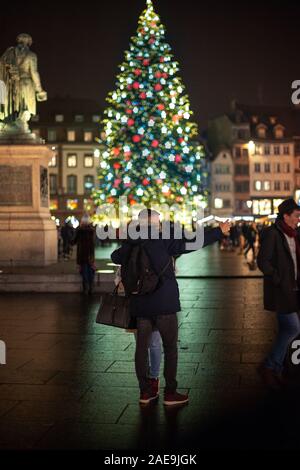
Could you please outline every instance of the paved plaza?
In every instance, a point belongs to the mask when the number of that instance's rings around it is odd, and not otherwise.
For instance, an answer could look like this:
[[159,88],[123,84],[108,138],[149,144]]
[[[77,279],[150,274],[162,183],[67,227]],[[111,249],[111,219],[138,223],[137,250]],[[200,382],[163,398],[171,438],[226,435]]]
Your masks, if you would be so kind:
[[[256,367],[270,347],[275,331],[274,317],[262,310],[262,279],[242,277],[238,278],[179,279],[183,312],[179,313],[179,360],[178,379],[180,391],[189,391],[190,403],[181,409],[164,409],[161,397],[158,403],[146,408],[140,408],[138,401],[139,395],[133,362],[135,343],[134,336],[124,331],[94,324],[99,302],[97,294],[89,300],[78,294],[2,294],[0,298],[0,339],[7,343],[7,364],[0,367],[0,449],[147,449],[151,450],[184,449],[194,450],[243,448],[290,449],[299,447],[298,421],[300,417],[298,375],[297,367],[290,367],[294,382],[292,387],[281,393],[270,393],[263,388],[255,372]],[[217,266],[244,265],[244,261],[237,255],[208,249],[205,271],[209,275],[209,256],[211,256],[212,276]],[[201,266],[189,265],[189,255],[179,261],[186,273],[195,276],[203,273]]]

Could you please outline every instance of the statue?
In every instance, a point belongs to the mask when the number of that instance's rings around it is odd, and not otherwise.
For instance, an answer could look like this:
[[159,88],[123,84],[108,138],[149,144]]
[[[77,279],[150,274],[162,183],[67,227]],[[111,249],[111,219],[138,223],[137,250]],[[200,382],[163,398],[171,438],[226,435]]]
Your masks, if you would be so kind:
[[17,46],[8,48],[0,59],[0,88],[1,92],[0,115],[0,120],[2,120],[2,132],[15,132],[30,133],[28,123],[32,115],[36,115],[36,101],[47,101],[47,94],[42,88],[37,66],[37,55],[30,50],[32,39],[30,35],[23,33],[18,35],[17,40]]

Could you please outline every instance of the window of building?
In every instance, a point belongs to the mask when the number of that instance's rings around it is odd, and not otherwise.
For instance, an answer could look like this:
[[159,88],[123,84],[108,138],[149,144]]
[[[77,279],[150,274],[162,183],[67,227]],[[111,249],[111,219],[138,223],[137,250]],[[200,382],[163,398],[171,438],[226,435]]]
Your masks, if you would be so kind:
[[249,165],[248,165],[239,164],[235,165],[235,174],[238,175],[249,175]]
[[289,181],[285,181],[284,184],[284,190],[286,191],[290,191],[290,182]]
[[280,146],[274,146],[274,154],[276,155],[280,155]]
[[270,173],[271,171],[271,165],[269,163],[265,163],[264,168],[266,173]]
[[74,211],[78,209],[78,199],[67,199],[66,204],[66,206],[67,210]]
[[63,122],[64,120],[64,115],[60,114],[56,114],[58,115],[55,115],[55,121],[58,122]]
[[290,163],[285,163],[284,166],[284,172],[286,173],[290,173]]
[[57,165],[57,155],[55,154],[53,154],[49,162],[49,165],[47,166],[52,167],[56,167]]
[[236,158],[240,158],[241,156],[241,149],[240,147],[236,147],[235,150],[235,156]]
[[70,142],[74,142],[76,139],[76,132],[73,130],[68,130],[67,135],[67,140]]
[[215,198],[214,203],[215,209],[222,209],[223,207],[223,199],[219,198]]
[[274,124],[275,126],[277,119],[275,116],[271,116],[270,118],[270,122],[273,126]]
[[261,171],[261,164],[259,163],[255,163],[254,167],[254,171],[257,173],[260,173]]
[[67,192],[70,194],[76,194],[77,192],[77,176],[75,175],[68,175],[67,178]]
[[52,129],[48,129],[47,136],[48,136],[47,138],[49,142],[53,142],[57,140],[57,138],[56,131]]
[[258,122],[258,116],[253,115],[252,118],[252,122],[255,124],[259,123]]
[[280,139],[284,138],[284,128],[281,126],[279,125],[274,128],[274,134],[276,139]]
[[269,199],[261,199],[259,200],[253,200],[253,213],[259,215],[269,215],[271,214],[272,206],[272,201]]
[[98,115],[93,115],[92,120],[94,123],[98,123],[100,120],[100,116]]
[[262,155],[262,148],[264,148],[260,145],[255,145],[255,155]]
[[260,138],[265,138],[266,136],[266,127],[264,125],[261,125],[257,126],[257,136]]
[[279,163],[275,163],[274,166],[275,173],[281,173],[281,164]]
[[68,154],[67,157],[67,167],[69,168],[73,168],[77,167],[77,154]]
[[91,142],[93,139],[93,133],[90,131],[85,131],[84,134],[84,141],[87,142]]
[[240,140],[246,140],[248,137],[248,131],[245,129],[239,129],[237,133],[239,141]]
[[266,146],[265,145],[264,150],[265,155],[270,155],[270,146]]
[[261,191],[262,187],[262,182],[258,180],[254,182],[254,190],[259,191]]
[[275,181],[274,184],[274,190],[276,191],[280,191],[281,189],[281,185],[280,181]]
[[295,144],[295,155],[298,156],[300,155],[300,142],[298,141],[296,141]]
[[235,192],[240,193],[248,193],[249,191],[249,181],[240,181],[235,183]]
[[49,181],[50,179],[50,194],[56,194],[58,189],[57,184],[58,181],[57,176],[56,174],[50,174]]
[[249,153],[248,155],[248,149],[247,148],[243,148],[242,151],[242,156],[244,157],[248,157]]
[[91,192],[94,187],[94,176],[92,175],[88,175],[84,176],[84,192],[87,193]]
[[230,166],[226,165],[218,164],[217,166],[216,164],[215,170],[215,174],[230,174]]
[[283,150],[284,155],[289,155],[290,154],[290,150],[289,146],[285,146],[284,145]]
[[92,168],[94,165],[94,158],[93,154],[85,154],[84,157],[84,167],[87,168]]
[[231,207],[231,200],[229,199],[224,199],[223,202],[223,207],[228,209],[229,208]]
[[84,115],[80,114],[76,114],[78,115],[75,115],[75,122],[80,123],[84,121]]
[[269,181],[264,181],[263,183],[263,187],[264,191],[270,191],[271,189],[271,182]]

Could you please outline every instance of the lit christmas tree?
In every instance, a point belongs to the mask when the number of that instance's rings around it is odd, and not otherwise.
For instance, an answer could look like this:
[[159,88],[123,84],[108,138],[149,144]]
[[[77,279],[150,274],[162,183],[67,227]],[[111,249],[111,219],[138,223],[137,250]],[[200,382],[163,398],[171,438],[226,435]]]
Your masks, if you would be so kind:
[[147,7],[140,17],[136,36],[131,38],[130,50],[125,52],[125,60],[120,67],[121,73],[117,76],[116,91],[109,93],[107,100],[110,106],[106,109],[103,123],[103,144],[106,149],[102,152],[99,173],[99,188],[94,193],[96,206],[104,203],[117,204],[119,196],[127,196],[131,205],[141,203],[147,206],[165,203],[182,205],[188,202],[205,201],[206,192],[202,181],[201,166],[204,156],[203,148],[196,139],[198,133],[196,124],[190,121],[191,115],[189,100],[178,72],[178,63],[174,60],[170,47],[165,40],[165,31],[159,17],[155,12],[151,0],[147,0]]

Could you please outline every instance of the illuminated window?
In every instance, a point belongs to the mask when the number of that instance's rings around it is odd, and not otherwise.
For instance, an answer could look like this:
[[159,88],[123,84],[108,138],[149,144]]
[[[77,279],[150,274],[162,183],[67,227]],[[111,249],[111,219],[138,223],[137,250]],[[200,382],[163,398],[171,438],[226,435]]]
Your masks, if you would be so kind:
[[87,168],[92,168],[94,165],[94,156],[91,154],[88,154],[84,155],[84,167]]
[[87,193],[91,192],[94,186],[94,176],[92,175],[88,175],[84,176],[84,192]]
[[254,167],[254,171],[257,173],[260,173],[261,171],[261,167],[260,163],[255,163]]
[[67,164],[68,168],[73,168],[77,167],[77,154],[68,154],[67,159]]
[[264,181],[263,186],[264,191],[270,191],[271,189],[271,182],[269,181]]
[[91,142],[93,139],[93,133],[90,131],[85,131],[84,134],[84,141],[87,142]]
[[262,187],[262,182],[258,180],[254,182],[254,189],[257,191],[261,191]]
[[266,136],[266,127],[263,125],[261,125],[257,127],[257,134],[259,138],[265,138]]
[[273,204],[274,212],[276,213],[278,212],[278,208],[279,206],[283,201],[283,199],[273,199]]
[[75,175],[68,175],[67,178],[67,191],[69,194],[76,193],[77,193],[77,176]]
[[67,210],[73,211],[78,209],[78,199],[67,199],[66,206]]
[[284,136],[284,128],[281,126],[276,126],[274,129],[275,138],[278,139],[282,139]]
[[215,198],[214,203],[216,209],[222,209],[223,207],[223,200],[219,198]]
[[50,202],[50,211],[54,211],[58,210],[58,200],[56,199],[51,199]]
[[289,155],[290,154],[290,150],[289,146],[284,146],[283,149],[283,154],[285,155]]
[[272,210],[272,206],[271,201],[270,199],[263,199],[261,200],[253,200],[253,213],[259,215],[270,215]]
[[84,120],[84,116],[80,114],[76,115],[75,116],[75,122],[83,122]]
[[57,156],[55,153],[51,158],[48,166],[51,167],[56,167],[57,165]]
[[64,120],[64,116],[61,114],[57,114],[55,117],[55,121],[58,122],[63,122]]
[[92,120],[95,124],[96,123],[100,121],[100,116],[98,115],[93,115]]
[[67,133],[67,140],[70,142],[74,142],[76,139],[76,132],[73,130],[69,130]]

